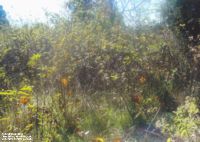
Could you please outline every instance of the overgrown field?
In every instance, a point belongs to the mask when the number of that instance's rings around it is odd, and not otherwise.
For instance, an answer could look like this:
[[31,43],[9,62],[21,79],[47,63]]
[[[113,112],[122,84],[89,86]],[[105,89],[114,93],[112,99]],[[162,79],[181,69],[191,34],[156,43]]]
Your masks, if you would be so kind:
[[[200,134],[199,99],[199,88],[200,84],[197,76],[193,76],[195,71],[195,64],[191,64],[182,48],[188,45],[184,40],[179,38],[169,27],[160,25],[150,26],[141,26],[136,29],[117,22],[110,21],[104,17],[100,13],[95,20],[89,20],[84,22],[68,20],[61,17],[53,17],[50,24],[36,24],[20,26],[7,26],[0,29],[0,133],[22,133],[25,135],[31,135],[34,142],[113,142],[138,141],[147,134],[146,141],[164,141],[171,142],[174,140],[197,142]],[[200,46],[195,44],[196,50],[200,51]]]

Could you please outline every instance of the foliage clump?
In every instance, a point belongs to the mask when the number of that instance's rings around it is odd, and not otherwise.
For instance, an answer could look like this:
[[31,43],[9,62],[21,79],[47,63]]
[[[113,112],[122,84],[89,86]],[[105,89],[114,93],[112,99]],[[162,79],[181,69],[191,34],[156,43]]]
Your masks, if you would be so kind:
[[169,135],[169,137],[176,138],[181,138],[189,140],[193,140],[195,141],[196,136],[199,135],[200,121],[199,114],[198,116],[199,110],[196,100],[194,97],[187,96],[185,100],[184,104],[180,105],[177,109],[177,110],[173,112],[174,113],[165,118],[161,119],[161,124],[160,124],[163,131],[165,133]]

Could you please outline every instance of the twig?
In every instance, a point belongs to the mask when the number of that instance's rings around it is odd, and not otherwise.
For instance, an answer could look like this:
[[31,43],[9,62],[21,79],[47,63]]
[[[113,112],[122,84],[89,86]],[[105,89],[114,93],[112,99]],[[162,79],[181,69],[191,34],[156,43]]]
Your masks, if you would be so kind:
[[153,122],[156,118],[158,114],[160,111],[160,106],[154,117],[151,121],[147,129],[145,130],[148,131],[149,130]]

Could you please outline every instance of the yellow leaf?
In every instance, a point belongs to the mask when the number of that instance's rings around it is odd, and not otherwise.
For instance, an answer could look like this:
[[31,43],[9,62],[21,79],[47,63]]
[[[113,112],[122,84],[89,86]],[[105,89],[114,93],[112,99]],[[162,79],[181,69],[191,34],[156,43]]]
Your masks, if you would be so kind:
[[91,142],[105,142],[103,138],[101,137],[97,137]]
[[119,77],[117,74],[113,74],[110,76],[113,81],[117,80]]
[[31,96],[31,94],[21,91],[18,91],[17,93],[18,95]]
[[0,92],[0,95],[4,96],[15,95],[16,93],[16,91],[6,91],[4,92]]
[[24,131],[26,131],[26,132],[31,130],[33,128],[33,124],[29,124],[25,127]]
[[11,119],[7,117],[3,117],[5,118],[1,118],[0,121],[9,121]]
[[168,138],[166,142],[172,142],[172,139],[170,138]]
[[24,86],[19,90],[24,91],[32,92],[32,87],[30,86]]

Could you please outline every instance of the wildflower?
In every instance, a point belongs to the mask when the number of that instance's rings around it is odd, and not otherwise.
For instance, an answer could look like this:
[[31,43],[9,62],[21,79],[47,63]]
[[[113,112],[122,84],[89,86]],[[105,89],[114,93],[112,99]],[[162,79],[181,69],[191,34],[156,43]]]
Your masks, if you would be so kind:
[[93,140],[91,141],[93,142],[105,142],[103,138],[101,137],[97,137]]
[[68,79],[66,78],[62,78],[61,80],[61,84],[65,87],[69,86],[68,85]]
[[20,104],[25,105],[29,102],[29,98],[25,96],[21,96],[23,97],[20,97]]
[[142,84],[146,82],[146,78],[143,76],[142,75],[139,79],[139,82]]

